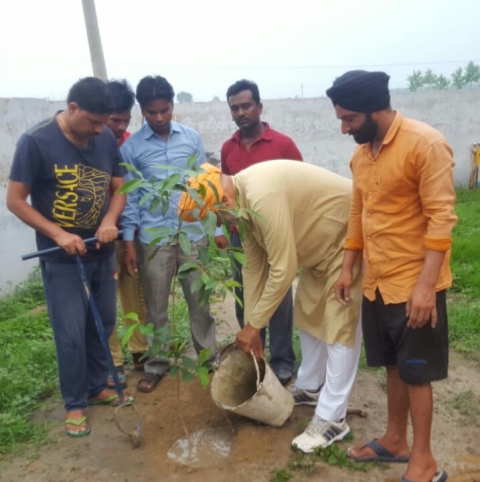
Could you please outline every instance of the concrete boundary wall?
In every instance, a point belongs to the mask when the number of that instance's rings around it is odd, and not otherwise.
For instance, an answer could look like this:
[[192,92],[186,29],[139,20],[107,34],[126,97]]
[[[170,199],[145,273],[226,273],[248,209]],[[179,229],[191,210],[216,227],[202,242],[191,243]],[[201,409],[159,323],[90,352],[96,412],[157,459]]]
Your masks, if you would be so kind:
[[[5,191],[16,142],[22,133],[35,124],[64,108],[66,102],[41,99],[15,99],[0,99],[0,256],[2,260],[2,269],[0,275],[0,294],[11,291],[12,287],[26,278],[38,261],[22,262],[20,258],[21,254],[35,250],[34,233],[7,211],[5,203]],[[321,166],[350,178],[348,166],[355,144],[350,137],[341,135],[339,122],[335,117],[333,107],[327,98],[309,99],[265,100],[262,118],[274,128],[292,137],[297,144],[306,161]],[[480,103],[480,90],[443,91],[393,94],[392,107],[399,110],[402,114],[428,123],[441,131],[452,145],[456,159],[455,176],[456,184],[467,185],[470,169],[470,148],[472,143],[480,141],[480,116],[478,112]],[[175,115],[179,121],[197,130],[201,136],[206,150],[219,160],[221,145],[234,131],[236,127],[231,120],[227,102],[216,102],[175,104]],[[141,124],[140,109],[136,106],[131,127],[134,132]]]

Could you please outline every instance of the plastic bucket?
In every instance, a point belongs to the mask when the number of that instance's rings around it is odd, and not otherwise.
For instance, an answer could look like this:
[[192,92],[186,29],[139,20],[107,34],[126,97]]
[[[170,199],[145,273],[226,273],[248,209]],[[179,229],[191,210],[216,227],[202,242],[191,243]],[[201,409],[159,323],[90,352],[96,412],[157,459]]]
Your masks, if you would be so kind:
[[293,395],[283,387],[269,366],[264,359],[258,362],[254,357],[246,354],[238,348],[229,346],[222,355],[220,364],[213,377],[211,385],[211,395],[214,402],[220,408],[272,426],[279,427],[283,425],[293,411],[294,405]]

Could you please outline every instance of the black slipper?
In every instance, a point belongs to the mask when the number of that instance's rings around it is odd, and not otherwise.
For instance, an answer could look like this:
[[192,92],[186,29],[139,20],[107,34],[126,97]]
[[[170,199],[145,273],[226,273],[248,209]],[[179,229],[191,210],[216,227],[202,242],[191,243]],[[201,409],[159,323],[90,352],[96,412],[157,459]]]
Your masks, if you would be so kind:
[[[153,392],[163,377],[159,375],[151,373],[145,373],[144,375],[137,384],[137,390],[144,393],[149,393]],[[142,382],[146,382],[150,385],[148,388],[142,385]]]

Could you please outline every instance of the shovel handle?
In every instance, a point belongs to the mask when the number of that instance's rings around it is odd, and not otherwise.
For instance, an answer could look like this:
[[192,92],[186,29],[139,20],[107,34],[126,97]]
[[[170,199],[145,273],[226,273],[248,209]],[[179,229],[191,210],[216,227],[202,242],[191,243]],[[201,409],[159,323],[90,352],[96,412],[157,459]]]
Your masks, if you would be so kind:
[[[31,259],[45,255],[61,251],[62,249],[64,249],[59,246],[55,246],[55,247],[48,248],[43,250],[26,254],[21,257],[23,261]],[[90,237],[92,238],[87,238],[83,240],[85,244],[90,244],[98,242],[98,237]],[[123,233],[120,229],[118,232],[118,236],[119,236]]]

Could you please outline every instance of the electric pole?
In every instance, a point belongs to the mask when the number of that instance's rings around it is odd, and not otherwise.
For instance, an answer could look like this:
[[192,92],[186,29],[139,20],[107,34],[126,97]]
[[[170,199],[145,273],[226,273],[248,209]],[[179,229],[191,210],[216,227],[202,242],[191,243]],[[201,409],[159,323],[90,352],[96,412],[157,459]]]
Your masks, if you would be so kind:
[[106,81],[108,80],[106,68],[101,41],[100,33],[96,13],[95,4],[95,0],[82,0],[83,10],[88,40],[93,73],[94,76]]

